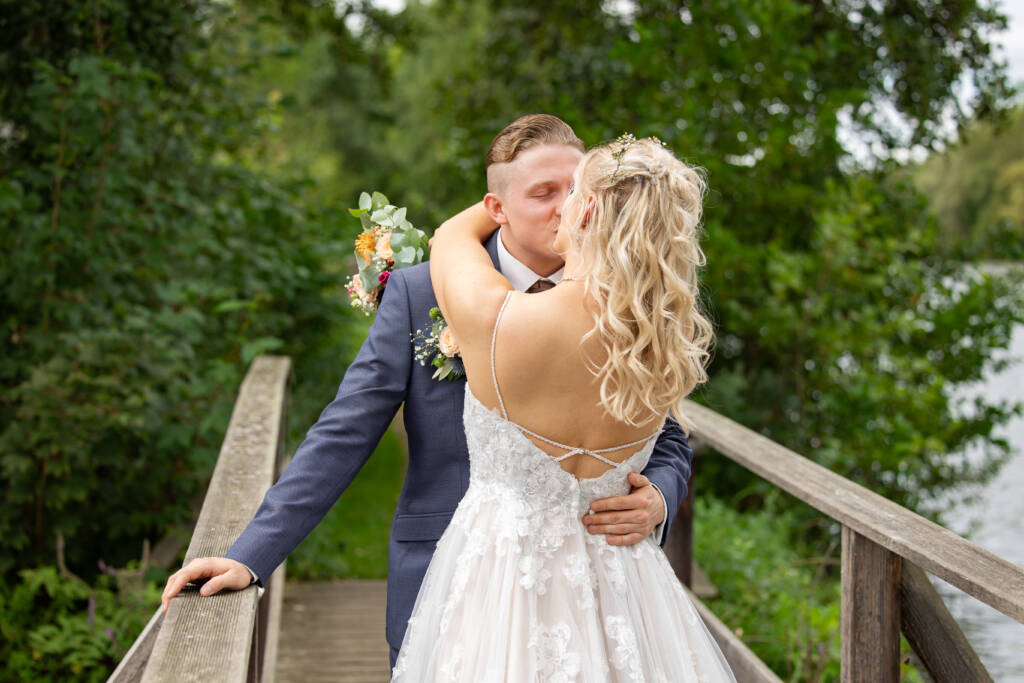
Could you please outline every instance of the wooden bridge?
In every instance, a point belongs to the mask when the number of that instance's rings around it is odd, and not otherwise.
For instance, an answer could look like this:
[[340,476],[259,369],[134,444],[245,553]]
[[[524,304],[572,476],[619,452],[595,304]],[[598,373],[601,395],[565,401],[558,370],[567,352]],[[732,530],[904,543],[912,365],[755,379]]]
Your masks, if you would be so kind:
[[[891,683],[899,680],[901,632],[933,680],[942,683],[972,683],[992,680],[926,575],[927,571],[1024,624],[1024,570],[934,523],[695,403],[687,404],[697,437],[725,456],[842,524],[841,593],[841,670],[844,683]],[[193,590],[172,601],[166,616],[157,611],[110,678],[112,682],[252,681],[263,682],[353,681],[375,683],[388,680],[388,649],[384,639],[384,581],[347,581],[286,584],[284,563],[267,582],[261,598],[256,587],[203,599]],[[243,383],[185,559],[223,554],[252,517],[264,494],[285,465],[283,452],[290,360],[281,356],[256,358]],[[693,599],[741,683],[780,680],[691,593]],[[684,503],[666,550],[680,578],[691,586],[691,501]]]

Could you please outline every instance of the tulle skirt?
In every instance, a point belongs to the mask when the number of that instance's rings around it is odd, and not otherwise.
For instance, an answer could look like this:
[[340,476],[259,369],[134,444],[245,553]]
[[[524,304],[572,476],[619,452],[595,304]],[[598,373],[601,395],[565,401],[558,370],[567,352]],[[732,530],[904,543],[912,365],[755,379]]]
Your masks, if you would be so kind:
[[524,524],[522,515],[511,514],[506,506],[472,500],[472,488],[439,542],[416,601],[392,676],[395,683],[444,681],[487,682],[682,682],[735,681],[727,662],[679,582],[662,550],[650,538],[632,546],[610,546],[602,535],[589,535],[573,510],[548,510],[541,526]]

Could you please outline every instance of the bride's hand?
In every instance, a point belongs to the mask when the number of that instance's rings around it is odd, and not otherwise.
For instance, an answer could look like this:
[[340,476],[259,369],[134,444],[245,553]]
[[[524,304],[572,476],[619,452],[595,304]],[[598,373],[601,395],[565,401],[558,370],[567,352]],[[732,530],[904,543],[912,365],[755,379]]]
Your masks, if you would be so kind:
[[208,579],[199,591],[202,596],[210,596],[224,589],[239,590],[251,585],[252,575],[245,565],[237,561],[222,557],[204,557],[193,560],[169,577],[162,595],[162,613],[167,611],[170,600],[176,596],[187,583],[200,579]]

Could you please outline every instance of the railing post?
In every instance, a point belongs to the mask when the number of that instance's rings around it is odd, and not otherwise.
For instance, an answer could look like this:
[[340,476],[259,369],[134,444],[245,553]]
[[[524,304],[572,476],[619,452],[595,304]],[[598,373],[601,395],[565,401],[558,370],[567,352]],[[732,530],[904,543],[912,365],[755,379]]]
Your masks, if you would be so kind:
[[900,593],[901,557],[843,525],[842,530],[841,649],[841,679],[843,683],[898,683],[900,671]]
[[901,571],[901,599],[902,631],[908,642],[935,683],[959,683],[966,680],[975,683],[992,683],[992,679],[955,620],[922,569],[908,561],[903,561]]
[[666,541],[665,552],[679,580],[688,588],[693,589],[693,553],[692,549],[693,537],[694,493],[694,487],[696,464],[696,458],[694,458],[687,486],[687,496],[680,505],[674,520],[669,529],[669,537]]

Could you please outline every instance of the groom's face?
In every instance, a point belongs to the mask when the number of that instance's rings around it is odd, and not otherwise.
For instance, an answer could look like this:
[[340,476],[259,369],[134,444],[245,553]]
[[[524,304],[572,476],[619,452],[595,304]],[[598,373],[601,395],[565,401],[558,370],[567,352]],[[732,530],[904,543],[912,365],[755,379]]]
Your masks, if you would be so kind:
[[551,249],[560,223],[561,209],[572,180],[573,172],[583,155],[577,148],[567,145],[541,145],[522,152],[511,162],[499,165],[488,174],[495,179],[492,193],[499,199],[495,220],[503,226],[503,240],[513,256],[539,273],[544,265],[553,264],[560,265],[560,258]]

